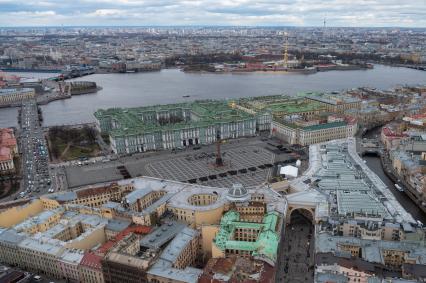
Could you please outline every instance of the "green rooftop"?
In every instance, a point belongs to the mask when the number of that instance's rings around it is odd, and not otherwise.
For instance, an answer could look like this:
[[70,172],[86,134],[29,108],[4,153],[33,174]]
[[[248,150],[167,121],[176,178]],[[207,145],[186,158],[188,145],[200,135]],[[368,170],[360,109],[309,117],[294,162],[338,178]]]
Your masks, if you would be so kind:
[[[220,229],[214,240],[214,242],[219,249],[224,250],[228,249],[246,251],[252,252],[252,256],[267,260],[273,264],[276,260],[278,247],[280,238],[276,230],[278,222],[278,213],[274,212],[267,213],[264,217],[262,223],[248,222],[240,220],[240,214],[235,211],[229,211],[223,215],[220,224]],[[256,242],[240,241],[234,240],[234,233],[236,228],[247,228],[260,231],[259,232]]]
[[333,122],[320,124],[309,126],[302,128],[306,131],[313,131],[317,130],[328,129],[338,127],[342,127],[347,125],[347,123],[343,121],[336,121],[338,122]]
[[290,114],[304,112],[309,112],[319,110],[323,110],[326,108],[320,103],[315,101],[307,100],[302,96],[297,98],[281,95],[272,95],[270,96],[263,96],[259,97],[243,98],[238,100],[238,104],[239,104],[255,111],[268,110],[272,111],[274,115],[275,114]]
[[269,104],[267,107],[274,113],[287,114],[291,114],[303,112],[311,112],[320,110],[324,110],[324,106],[320,103],[316,102],[307,102],[303,100],[293,100],[282,103]]
[[[227,101],[198,101],[190,103],[171,104],[132,108],[113,108],[104,110],[100,109],[93,114],[100,123],[102,131],[107,132],[112,136],[133,135],[158,132],[164,130],[178,130],[187,128],[206,127],[217,124],[235,122],[254,119],[254,115],[245,112],[230,106]],[[115,125],[113,126],[105,126],[107,125]]]

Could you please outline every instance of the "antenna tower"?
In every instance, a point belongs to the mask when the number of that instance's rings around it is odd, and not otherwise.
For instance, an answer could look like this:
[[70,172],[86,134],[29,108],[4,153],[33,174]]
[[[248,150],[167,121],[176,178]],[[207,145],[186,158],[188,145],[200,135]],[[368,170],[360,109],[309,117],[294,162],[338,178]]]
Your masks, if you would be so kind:
[[288,66],[288,35],[286,31],[284,34],[285,38],[284,51],[284,55],[283,59],[284,63],[284,67],[287,68]]

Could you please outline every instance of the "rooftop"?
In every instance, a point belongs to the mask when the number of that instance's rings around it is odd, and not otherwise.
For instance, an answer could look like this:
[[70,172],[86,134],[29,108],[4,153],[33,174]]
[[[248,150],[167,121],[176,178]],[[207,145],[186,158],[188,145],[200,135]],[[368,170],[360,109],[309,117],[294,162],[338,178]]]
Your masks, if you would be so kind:
[[184,248],[196,237],[198,236],[198,232],[197,231],[187,227],[184,227],[180,232],[176,234],[176,235],[170,243],[164,250],[161,255],[160,258],[173,264],[174,264]]
[[83,257],[80,264],[87,267],[94,269],[100,270],[101,268],[101,263],[102,257],[92,252],[86,252]]
[[267,263],[250,258],[234,256],[230,256],[225,258],[213,258],[209,260],[199,280],[200,283],[221,282],[237,282],[242,280],[239,278],[248,278],[243,282],[271,282],[275,272],[274,268]]
[[186,224],[179,222],[171,221],[164,224],[152,231],[152,232],[141,239],[140,244],[142,247],[158,249],[172,239],[186,227]]
[[58,243],[61,241],[54,240],[50,240],[31,238],[28,237],[18,244],[19,247],[23,249],[28,249],[43,253],[52,255],[53,256],[59,256],[64,251],[64,247]]
[[136,189],[125,196],[125,199],[126,203],[131,205],[137,202],[137,200],[142,198],[144,197],[153,191],[149,186],[148,186],[144,188],[140,188]]
[[327,129],[341,127],[346,127],[347,125],[347,123],[343,121],[339,121],[335,122],[325,123],[314,125],[308,126],[303,128],[303,130],[308,131],[313,131]]
[[16,146],[17,143],[16,138],[15,138],[13,129],[9,128],[1,128],[0,131],[0,147],[5,146],[7,147]]
[[331,194],[335,200],[338,214],[342,216],[346,216],[353,213],[360,214],[376,215],[389,220],[397,220],[398,222],[409,221],[414,222],[411,216],[400,205],[384,183],[366,166],[357,153],[354,139],[345,139],[347,140],[334,141],[322,144],[320,150],[320,163],[314,175],[317,180],[316,184],[318,189],[328,194]]
[[198,278],[202,275],[202,270],[196,268],[188,267],[184,269],[179,269],[170,267],[170,265],[164,260],[161,259],[157,261],[147,273],[153,275],[170,279],[182,282],[193,283],[198,283]]
[[[265,260],[272,265],[275,264],[279,240],[279,236],[276,231],[277,229],[278,215],[276,212],[267,213],[264,217],[262,223],[240,221],[240,213],[231,210],[224,214],[221,220],[220,229],[214,238],[214,242],[219,249],[223,250],[228,249],[250,251],[254,257],[263,260]],[[255,242],[252,242],[233,240],[234,233],[237,228],[258,230],[258,236]]]
[[370,194],[362,192],[352,192],[348,191],[344,192],[342,191],[337,192],[337,196],[338,210],[340,215],[345,215],[353,213],[365,213],[371,215],[377,215],[386,216],[387,213],[385,207],[381,204],[379,200],[375,198]]
[[394,241],[380,241],[356,238],[355,237],[337,236],[333,236],[326,232],[322,232],[317,235],[315,248],[317,253],[338,253],[342,250],[341,246],[347,244],[360,247],[362,249],[361,256],[365,261],[384,264],[383,250],[398,250],[406,252],[410,257],[414,258],[417,264],[426,264],[426,249],[421,243]]
[[254,119],[254,116],[243,111],[235,109],[228,105],[228,101],[197,101],[192,103],[171,104],[122,109],[123,108],[113,108],[105,110],[99,110],[93,115],[100,121],[107,121],[111,122],[113,126],[108,130],[111,136],[118,136],[128,134],[136,134],[149,133],[170,130],[211,126],[222,123],[241,121],[249,119]]
[[160,256],[160,258],[152,267],[147,273],[150,274],[184,282],[196,283],[198,279],[202,272],[202,270],[190,267],[186,267],[185,269],[181,269],[173,268],[173,264],[174,264],[184,248],[194,237],[198,237],[198,233],[197,231],[187,227],[185,227],[179,232],[173,240],[169,243]]
[[109,218],[108,223],[105,227],[105,229],[106,229],[118,232],[125,230],[127,227],[131,225],[131,221],[120,219],[110,219]]
[[350,95],[341,94],[321,93],[307,93],[302,95],[309,99],[316,101],[333,105],[337,105],[347,103],[354,103],[361,102],[360,98],[350,96]]
[[17,231],[14,229],[6,229],[0,232],[0,242],[4,242],[8,244],[17,245],[27,237],[24,233],[21,233]]
[[43,224],[54,216],[60,213],[64,213],[64,208],[60,207],[57,208],[53,210],[47,210],[43,211],[35,216],[31,217],[16,225],[15,226],[14,228],[19,231],[23,231],[32,227],[36,225]]
[[84,256],[84,251],[76,249],[68,249],[64,251],[60,257],[60,260],[66,262],[78,265],[80,263]]

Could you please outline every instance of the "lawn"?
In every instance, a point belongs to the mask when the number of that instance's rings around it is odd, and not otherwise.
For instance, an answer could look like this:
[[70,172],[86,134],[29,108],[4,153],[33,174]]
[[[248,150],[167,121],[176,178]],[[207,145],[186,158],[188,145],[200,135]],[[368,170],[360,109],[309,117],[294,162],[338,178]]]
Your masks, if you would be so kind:
[[80,129],[65,127],[50,127],[48,136],[50,153],[50,154],[53,161],[67,161],[82,158],[88,158],[98,156],[100,149],[99,145],[97,144],[96,137],[97,133],[95,129],[86,126]]

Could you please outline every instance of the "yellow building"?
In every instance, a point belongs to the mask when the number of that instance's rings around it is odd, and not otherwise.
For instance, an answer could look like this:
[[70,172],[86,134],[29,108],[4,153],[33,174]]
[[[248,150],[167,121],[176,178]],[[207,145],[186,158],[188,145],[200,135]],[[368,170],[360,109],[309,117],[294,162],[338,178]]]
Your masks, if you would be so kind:
[[[106,282],[101,266],[102,255],[85,252],[119,235],[120,228],[115,230],[107,228],[114,221],[152,225],[157,224],[165,212],[172,213],[175,219],[188,226],[179,233],[161,253],[158,260],[151,268],[147,267],[147,281],[152,282],[195,282],[202,271],[192,267],[197,258],[208,258],[213,254],[212,242],[219,231],[218,227],[225,212],[235,210],[244,220],[263,227],[266,215],[277,215],[277,219],[283,219],[287,210],[287,204],[285,199],[268,187],[261,187],[248,189],[238,184],[229,189],[204,186],[144,177],[86,187],[73,191],[46,195],[22,207],[16,207],[3,211],[0,215],[0,239],[0,260],[5,263],[18,264],[23,268],[39,273],[43,273],[56,278],[66,278],[71,281],[92,282]],[[241,241],[258,241],[258,228],[251,230],[239,230],[235,233]],[[126,254],[132,254],[139,249],[140,241],[136,240],[133,245],[121,246]],[[274,229],[282,226],[276,222],[267,220]],[[263,241],[260,246],[267,246]]]
[[42,239],[36,239],[28,237],[18,244],[19,252],[19,261],[18,265],[26,270],[35,272],[39,272],[59,279],[62,275],[58,262],[59,256],[63,253],[65,249],[61,246]]
[[[0,261],[7,264],[16,265],[26,270],[58,278],[66,278],[71,281],[78,282],[80,277],[78,267],[83,256],[83,252],[105,242],[105,234],[104,229],[109,220],[93,214],[82,214],[78,211],[70,210],[66,207],[60,206],[50,210],[43,210],[42,201],[36,200],[22,207],[15,207],[5,211],[0,215],[14,217],[14,218],[4,222],[11,228],[0,228]],[[28,219],[21,219],[23,214]]]
[[12,207],[4,211],[0,212],[0,227],[11,227],[31,217],[40,213],[44,210],[43,203],[40,199],[36,199],[22,206],[18,206]]
[[379,240],[394,241],[398,241],[404,239],[404,233],[402,228],[400,224],[396,224],[388,222],[385,223],[372,221],[365,221],[358,222],[353,220],[342,223],[343,224],[339,225],[339,229],[342,233],[343,236],[347,236],[356,237],[363,239]]
[[349,109],[361,109],[361,100],[355,97],[350,96],[342,94],[336,95],[332,94],[322,93],[321,94],[317,93],[317,94],[307,96],[305,100],[312,101],[319,103],[325,107],[327,111],[337,113],[341,113]]
[[65,210],[63,207],[59,207],[53,210],[46,210],[34,216],[27,219],[19,224],[14,226],[14,229],[20,232],[24,232],[30,234],[34,234],[39,232],[43,232],[50,228],[58,222]]
[[23,241],[27,236],[23,233],[19,233],[13,229],[4,229],[2,232],[0,228],[0,262],[7,263],[14,266],[20,264],[20,251],[18,247],[18,244]]
[[282,123],[278,121],[273,121],[272,128],[272,135],[290,144],[298,144],[304,146],[328,141],[338,139],[346,138],[355,136],[357,129],[357,123],[353,121],[348,123],[342,121],[311,125],[311,126],[302,127],[289,123]]
[[32,88],[22,88],[18,89],[12,88],[7,88],[3,89],[0,89],[0,105],[8,105],[23,101],[34,97],[35,95],[35,90]]

